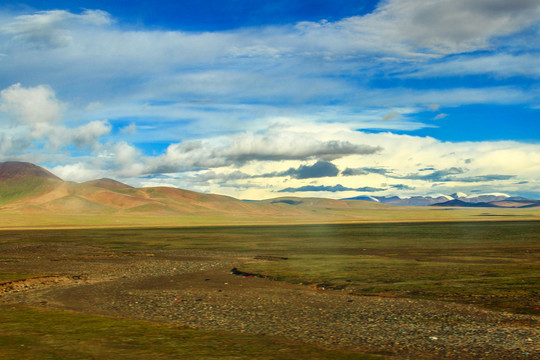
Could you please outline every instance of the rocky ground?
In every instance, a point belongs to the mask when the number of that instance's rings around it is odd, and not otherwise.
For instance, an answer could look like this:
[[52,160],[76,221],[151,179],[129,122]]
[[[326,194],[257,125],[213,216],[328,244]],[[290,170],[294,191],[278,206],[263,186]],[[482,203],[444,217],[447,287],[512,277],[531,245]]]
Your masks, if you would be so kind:
[[248,276],[239,276],[231,273],[232,268],[245,261],[272,261],[268,260],[254,260],[255,256],[197,251],[164,251],[148,253],[114,252],[88,246],[58,243],[43,245],[0,243],[0,273],[21,272],[35,274],[18,281],[0,281],[0,301],[71,310],[87,313],[109,315],[171,323],[198,328],[248,333],[276,335],[336,348],[357,350],[375,354],[382,354],[391,359],[540,359],[540,318],[489,311],[472,306],[430,301],[376,297],[358,297],[343,291],[319,290],[308,286],[294,285]]

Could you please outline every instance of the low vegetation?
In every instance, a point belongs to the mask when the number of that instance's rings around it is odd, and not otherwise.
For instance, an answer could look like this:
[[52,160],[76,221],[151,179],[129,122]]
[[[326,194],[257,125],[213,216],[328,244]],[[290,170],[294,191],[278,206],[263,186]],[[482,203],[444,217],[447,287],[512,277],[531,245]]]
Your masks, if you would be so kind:
[[310,238],[311,245],[306,250],[298,249],[287,253],[290,259],[279,262],[259,262],[242,265],[239,269],[245,272],[265,275],[278,280],[312,285],[320,289],[341,289],[355,294],[419,298],[475,304],[492,309],[519,313],[540,314],[538,307],[540,299],[540,276],[538,272],[540,265],[540,223],[461,223],[379,225],[345,228],[327,244],[315,235]]
[[11,281],[15,281],[25,279],[31,277],[36,276],[35,274],[25,273],[14,273],[10,272],[8,273],[4,272],[0,272],[0,284],[6,282]]
[[51,310],[44,310],[20,306],[0,304],[0,358],[5,359],[75,360],[80,359],[198,359],[326,359],[338,359],[372,360],[381,358],[357,353],[329,350],[314,346],[273,337],[198,330],[175,326],[139,321],[87,315]]
[[540,222],[470,222],[379,224],[351,224],[280,226],[248,226],[128,229],[98,229],[2,231],[2,241],[43,241],[82,242],[120,251],[179,249],[199,249],[242,253],[248,256],[269,255],[289,258],[276,261],[256,261],[238,266],[240,271],[263,275],[279,280],[307,284],[323,289],[339,289],[361,295],[375,295],[420,298],[469,303],[493,309],[522,313],[537,314],[540,301],[540,278],[538,271],[540,264]]

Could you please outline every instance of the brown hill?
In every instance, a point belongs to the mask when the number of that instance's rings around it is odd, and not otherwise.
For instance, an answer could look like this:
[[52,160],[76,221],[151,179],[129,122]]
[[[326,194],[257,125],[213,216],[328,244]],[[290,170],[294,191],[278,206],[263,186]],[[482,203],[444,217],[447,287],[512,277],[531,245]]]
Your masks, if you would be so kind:
[[82,184],[85,185],[97,187],[98,187],[114,191],[130,189],[134,188],[130,186],[112,179],[107,178],[103,178],[101,179],[88,181]]
[[59,181],[63,181],[60,178],[43,168],[33,164],[24,162],[7,161],[9,162],[0,162],[0,182],[4,182],[14,180],[18,180],[37,179],[35,178],[44,179],[49,179]]
[[58,186],[63,183],[63,180],[46,170],[40,167],[30,163],[20,162],[0,162],[0,205],[3,205],[30,198],[42,195],[54,190]]
[[41,167],[28,163],[8,162],[0,164],[0,205],[4,211],[23,213],[62,214],[102,214],[160,216],[202,216],[218,218],[263,218],[267,217],[304,219],[318,217],[343,216],[343,210],[387,207],[387,205],[361,201],[350,201],[310,198],[282,198],[270,200],[248,202],[217,194],[208,194],[168,187],[136,188],[111,179],[100,179],[80,183],[66,182]]

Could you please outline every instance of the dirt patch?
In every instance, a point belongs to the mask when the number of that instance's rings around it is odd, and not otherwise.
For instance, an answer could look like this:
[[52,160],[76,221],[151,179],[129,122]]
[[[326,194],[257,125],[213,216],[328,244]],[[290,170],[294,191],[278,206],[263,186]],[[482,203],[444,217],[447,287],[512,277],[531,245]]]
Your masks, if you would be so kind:
[[3,293],[17,292],[25,290],[30,290],[40,288],[47,286],[58,285],[73,284],[77,282],[87,278],[87,276],[83,274],[79,275],[63,276],[42,276],[3,282],[0,283],[0,294]]

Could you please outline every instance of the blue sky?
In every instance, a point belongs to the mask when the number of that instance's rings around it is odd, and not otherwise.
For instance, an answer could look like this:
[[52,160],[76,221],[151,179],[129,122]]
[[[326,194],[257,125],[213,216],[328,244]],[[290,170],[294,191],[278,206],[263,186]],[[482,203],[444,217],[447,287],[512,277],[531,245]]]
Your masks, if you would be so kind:
[[0,160],[30,161],[45,166],[66,180],[81,181],[108,176],[136,186],[164,185],[253,199],[290,195],[342,198],[360,195],[391,195],[408,196],[460,192],[499,192],[540,198],[540,42],[540,3],[536,0],[499,0],[273,1],[232,0],[228,1],[53,1],[0,1]]
[[25,1],[19,2],[13,1],[6,4],[5,8],[15,11],[25,12],[62,9],[77,13],[85,9],[99,9],[112,14],[118,14],[116,20],[128,26],[133,27],[190,31],[218,31],[229,30],[247,27],[258,27],[268,25],[285,25],[302,21],[318,21],[322,19],[334,21],[347,17],[363,14],[373,11],[378,1],[360,1],[338,0],[333,1],[317,0],[293,1],[279,0],[271,1],[249,0],[208,0],[203,2],[194,0],[162,1],[98,1],[94,0],[84,1],[55,1],[43,0],[41,1]]

